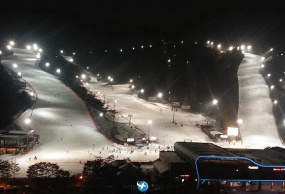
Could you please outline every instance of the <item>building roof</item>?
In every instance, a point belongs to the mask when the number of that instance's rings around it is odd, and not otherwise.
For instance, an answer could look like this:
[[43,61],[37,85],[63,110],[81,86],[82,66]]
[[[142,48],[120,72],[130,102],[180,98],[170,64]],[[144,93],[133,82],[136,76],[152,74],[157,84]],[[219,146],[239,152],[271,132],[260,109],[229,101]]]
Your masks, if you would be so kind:
[[25,135],[10,135],[4,134],[6,135],[0,135],[0,140],[9,140],[22,139],[28,137]]
[[194,162],[199,156],[204,155],[226,156],[235,156],[234,154],[222,148],[211,143],[190,142],[176,142],[174,145],[174,151],[180,156],[189,162]]
[[9,131],[8,134],[22,135],[26,135],[30,133],[32,133],[32,131],[27,131],[29,132],[25,131],[18,131],[12,130],[14,131]]
[[157,160],[153,162],[153,164],[155,168],[159,173],[159,174],[163,174],[163,173],[168,171],[169,169],[167,165],[159,159],[157,159]]
[[272,164],[285,165],[285,149],[278,147],[267,147],[269,148],[261,149],[227,149],[230,151],[236,154],[236,155],[241,156],[247,157],[261,164],[269,165]]
[[128,162],[124,164],[119,167],[119,170],[122,171],[139,171],[140,169],[140,168],[136,166],[132,163],[130,162]]
[[176,142],[174,145],[174,150],[177,154],[179,156],[193,164],[196,159],[200,156],[215,156],[238,157],[245,157],[254,161],[260,164],[269,165],[285,165],[285,149],[280,147],[270,147],[263,149],[239,149],[227,148],[223,148],[211,143],[189,142]]
[[168,163],[186,163],[186,161],[180,158],[175,152],[171,151],[161,151],[159,155],[160,159],[163,160]]

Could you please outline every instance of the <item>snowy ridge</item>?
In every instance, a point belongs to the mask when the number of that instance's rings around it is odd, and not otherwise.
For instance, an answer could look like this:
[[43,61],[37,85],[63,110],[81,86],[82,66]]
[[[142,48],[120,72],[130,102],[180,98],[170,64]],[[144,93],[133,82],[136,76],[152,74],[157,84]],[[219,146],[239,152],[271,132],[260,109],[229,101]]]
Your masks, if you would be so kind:
[[269,89],[259,71],[261,63],[261,57],[256,55],[246,53],[244,58],[239,67],[238,73],[239,87],[239,110],[238,114],[239,118],[243,120],[243,123],[239,125],[241,136],[244,144],[251,148],[261,148],[277,146],[284,147],[279,137],[273,114],[272,109],[273,104],[269,95]]

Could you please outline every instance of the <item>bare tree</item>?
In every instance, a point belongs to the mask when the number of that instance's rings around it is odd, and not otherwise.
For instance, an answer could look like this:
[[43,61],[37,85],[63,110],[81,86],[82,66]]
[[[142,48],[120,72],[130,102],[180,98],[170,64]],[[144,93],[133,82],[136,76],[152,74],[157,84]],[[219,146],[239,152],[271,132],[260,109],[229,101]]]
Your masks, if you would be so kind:
[[12,175],[10,169],[11,164],[6,160],[0,160],[0,177],[3,178],[10,178]]
[[13,162],[11,163],[10,164],[10,171],[14,178],[16,178],[14,177],[20,173],[18,173],[20,169],[20,168],[18,163]]

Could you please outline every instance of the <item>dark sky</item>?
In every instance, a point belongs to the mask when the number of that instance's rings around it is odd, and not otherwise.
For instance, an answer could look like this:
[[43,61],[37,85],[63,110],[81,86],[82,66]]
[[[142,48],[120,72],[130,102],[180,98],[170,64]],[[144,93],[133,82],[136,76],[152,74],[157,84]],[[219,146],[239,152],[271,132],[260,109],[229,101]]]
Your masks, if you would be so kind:
[[115,43],[119,44],[125,41],[139,42],[145,39],[158,39],[162,38],[183,39],[186,37],[193,37],[199,39],[205,39],[210,38],[222,41],[247,41],[253,44],[257,43],[279,45],[284,43],[283,36],[285,33],[285,11],[282,10],[283,6],[282,0],[278,1],[274,0],[269,1],[243,0],[234,1],[230,0],[177,0],[173,1],[167,0],[153,0],[149,1],[133,0],[92,0],[58,1],[30,0],[26,1],[20,0],[3,1],[0,5],[0,13],[1,39],[12,38],[21,38],[27,40],[32,40],[36,39],[42,43],[63,44],[75,47],[80,46],[85,42],[89,42],[90,46],[94,45],[111,44]]

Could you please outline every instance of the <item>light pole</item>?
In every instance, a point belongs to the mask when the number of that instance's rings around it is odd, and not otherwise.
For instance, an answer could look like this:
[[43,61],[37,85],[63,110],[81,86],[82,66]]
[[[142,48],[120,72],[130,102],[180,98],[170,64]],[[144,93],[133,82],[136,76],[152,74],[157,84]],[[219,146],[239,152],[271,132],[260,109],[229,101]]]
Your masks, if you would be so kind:
[[177,111],[177,108],[174,106],[172,106],[173,114],[173,119],[172,123],[176,122],[175,121],[175,118],[174,120],[175,116],[175,111]]
[[134,115],[130,114],[128,115],[129,119],[129,126],[131,123],[131,117]]
[[149,127],[148,130],[148,142],[150,138],[149,139],[150,127],[152,123],[152,120],[148,120]]
[[114,110],[115,112],[115,108],[116,106],[117,100],[115,100],[114,103]]

